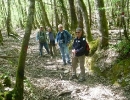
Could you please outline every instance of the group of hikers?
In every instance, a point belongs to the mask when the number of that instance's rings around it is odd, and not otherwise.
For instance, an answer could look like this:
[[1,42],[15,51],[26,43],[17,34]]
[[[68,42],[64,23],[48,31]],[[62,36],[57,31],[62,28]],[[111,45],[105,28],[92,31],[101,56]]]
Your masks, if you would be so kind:
[[[43,46],[46,49],[47,53],[51,55],[52,56],[56,56],[57,54],[56,50],[56,46],[59,46],[59,48],[63,62],[63,65],[67,65],[68,64],[72,66],[72,71],[71,69],[72,73],[70,77],[70,80],[77,79],[78,79],[79,82],[85,81],[85,69],[84,65],[85,61],[85,57],[86,43],[86,39],[83,35],[82,28],[76,28],[75,34],[76,32],[76,37],[73,41],[72,48],[72,63],[71,61],[69,51],[68,45],[69,45],[72,39],[72,37],[70,33],[66,30],[64,29],[62,24],[59,24],[58,27],[58,32],[55,37],[53,32],[51,28],[49,27],[47,28],[47,32],[43,31],[46,29],[42,26],[40,26],[40,28],[38,32],[37,33],[36,39],[39,43],[39,55],[42,56],[43,56]],[[79,76],[76,75],[76,69],[78,66],[78,62],[80,66],[80,71],[81,71]]]

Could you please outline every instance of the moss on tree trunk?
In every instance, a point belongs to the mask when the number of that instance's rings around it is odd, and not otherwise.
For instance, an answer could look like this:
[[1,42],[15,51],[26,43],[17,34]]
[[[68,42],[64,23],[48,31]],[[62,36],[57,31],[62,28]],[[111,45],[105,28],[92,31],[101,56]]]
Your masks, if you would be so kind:
[[78,3],[82,12],[82,13],[85,23],[86,30],[87,34],[86,32],[87,38],[87,39],[89,42],[93,40],[90,27],[90,22],[89,22],[87,9],[83,1],[84,0],[78,0]]
[[29,41],[32,28],[32,26],[34,18],[35,3],[35,0],[30,0],[29,12],[28,15],[27,22],[26,26],[25,33],[23,40],[21,51],[20,53],[18,66],[17,71],[16,81],[15,88],[14,88],[16,96],[15,95],[15,100],[23,100],[23,96],[24,86],[23,82],[24,78],[24,73],[25,63],[27,52],[28,45]]
[[100,49],[101,49],[108,46],[108,29],[106,15],[105,16],[104,2],[103,0],[95,0],[96,2],[97,9],[98,13],[97,16],[98,14],[98,24],[99,30],[102,35],[101,40]]

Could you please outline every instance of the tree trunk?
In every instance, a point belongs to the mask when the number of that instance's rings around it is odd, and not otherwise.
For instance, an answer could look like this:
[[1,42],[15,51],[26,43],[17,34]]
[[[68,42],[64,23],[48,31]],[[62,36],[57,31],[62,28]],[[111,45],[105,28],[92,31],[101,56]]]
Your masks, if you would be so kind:
[[[129,16],[130,16],[129,4],[130,4],[129,2],[130,2],[129,0],[127,0],[127,17],[128,19],[127,19],[127,30],[129,34],[129,22],[130,22],[130,19]],[[130,35],[128,34],[128,35]]]
[[78,0],[78,3],[80,8],[82,12],[82,13],[85,23],[86,30],[87,34],[86,32],[88,42],[92,41],[93,40],[90,27],[90,23],[89,22],[87,10],[85,5],[83,1],[84,0]]
[[[0,18],[1,16],[0,24],[1,22],[0,27],[1,29],[4,28],[6,19],[3,17],[6,15],[4,15],[6,12],[4,4],[4,2],[5,1],[1,0],[0,7]],[[4,13],[3,14],[3,12],[4,12]]]
[[[78,8],[77,7],[78,16],[77,14],[78,20],[78,27],[82,28],[83,29],[83,18],[81,10]],[[84,30],[82,30],[82,31],[83,31]]]
[[7,31],[8,37],[10,35],[11,29],[11,9],[10,8],[11,0],[7,0],[8,9],[7,20],[6,21]]
[[3,45],[3,37],[0,29],[0,45]]
[[92,21],[91,14],[92,16],[91,11],[91,7],[90,0],[88,0],[89,11],[89,15],[90,27],[91,29]]
[[70,9],[71,21],[71,30],[74,31],[75,31],[75,30],[77,26],[77,19],[75,11],[74,2],[74,0],[67,0],[69,1]]
[[[129,10],[130,8],[129,8],[130,0],[127,0],[127,17],[128,19],[127,19],[127,31],[128,31],[128,33],[129,33],[129,26],[130,26],[129,23],[130,23],[130,19],[129,16],[130,16],[130,10]],[[128,34],[129,35],[129,34]]]
[[61,5],[62,12],[63,14],[61,18],[62,19],[63,17],[63,22],[66,30],[69,30],[68,17],[67,11],[64,4],[64,0],[59,0],[59,2]]
[[102,35],[101,40],[100,49],[104,48],[108,46],[108,29],[106,15],[105,16],[104,2],[103,0],[95,0],[97,8],[98,13],[97,17],[98,15],[98,24],[99,30]]
[[39,29],[40,26],[36,16],[36,13],[34,19],[35,22],[34,22],[37,28],[38,27]]
[[125,1],[123,0],[121,0],[122,7],[121,8],[121,27],[123,28],[124,32],[123,33],[126,39],[129,40],[128,33],[126,25],[126,22],[124,16],[125,18],[125,10],[124,12],[125,6]]
[[[23,28],[25,27],[23,23],[24,23],[24,19],[23,21],[24,17],[24,10],[22,6],[22,4],[20,0],[18,0],[18,6],[17,4],[18,8],[19,11],[18,12],[19,15],[20,27]],[[26,12],[26,11],[25,10],[25,12]]]
[[55,21],[56,31],[58,31],[58,21],[59,23],[58,19],[60,19],[58,17],[56,4],[56,0],[54,0],[54,9]]
[[[51,27],[50,23],[49,22],[47,14],[45,9],[45,5],[43,4],[42,0],[39,0],[40,5],[42,9],[41,10],[43,14],[42,16],[44,16],[44,20],[46,25],[49,27]],[[44,27],[45,27],[45,26],[44,25]]]
[[16,96],[15,95],[15,100],[23,100],[24,83],[23,85],[24,76],[25,62],[26,58],[28,45],[29,41],[32,28],[32,26],[34,18],[34,14],[35,10],[34,12],[35,8],[35,0],[30,0],[29,12],[28,14],[26,27],[25,32],[25,34],[23,38],[23,41],[20,54],[19,59],[18,67],[17,70],[16,81],[15,88],[14,88]]
[[37,20],[40,22],[40,26],[42,24],[44,27],[45,25],[45,20],[44,22],[45,19],[42,12],[42,8],[41,8],[39,3],[40,2],[36,3],[38,7],[37,6],[36,13],[37,11],[36,16]]

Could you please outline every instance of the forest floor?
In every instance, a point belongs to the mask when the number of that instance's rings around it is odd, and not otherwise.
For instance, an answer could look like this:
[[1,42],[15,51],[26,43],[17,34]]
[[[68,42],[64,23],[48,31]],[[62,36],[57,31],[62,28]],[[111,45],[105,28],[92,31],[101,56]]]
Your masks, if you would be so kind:
[[[30,39],[26,61],[25,72],[25,79],[24,83],[25,85],[24,100],[129,100],[124,94],[124,92],[122,88],[118,85],[114,85],[110,84],[108,80],[107,80],[102,77],[97,76],[86,68],[86,81],[82,82],[78,82],[77,80],[72,80],[74,81],[69,80],[70,74],[69,70],[71,66],[69,65],[63,66],[62,63],[62,59],[61,59],[59,50],[57,48],[58,53],[58,57],[52,57],[46,53],[45,49],[44,51],[44,55],[43,57],[39,57],[38,43],[36,42],[35,37],[36,36],[35,32],[32,32]],[[5,38],[4,36],[4,46],[0,46],[0,54],[5,58],[0,58],[0,74],[8,74],[11,78],[12,82],[15,83],[17,60],[18,62],[18,55],[21,47],[22,39],[24,31],[20,30],[16,30],[18,31],[20,36],[19,41],[14,40],[16,39],[9,38]],[[79,73],[79,68],[78,66],[77,72]],[[6,58],[7,55],[10,58]]]

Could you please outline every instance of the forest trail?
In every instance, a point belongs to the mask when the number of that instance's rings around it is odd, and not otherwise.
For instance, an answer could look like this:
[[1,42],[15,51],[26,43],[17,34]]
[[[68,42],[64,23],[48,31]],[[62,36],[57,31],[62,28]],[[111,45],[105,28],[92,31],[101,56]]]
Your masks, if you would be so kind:
[[[47,55],[45,50],[44,49],[45,54],[43,57],[39,57],[38,53],[39,53],[38,47],[38,43],[35,40],[35,33],[34,31],[31,35],[28,49],[28,53],[26,61],[25,74],[26,79],[25,82],[25,92],[24,94],[25,100],[129,100],[125,98],[123,94],[123,90],[118,86],[114,85],[112,85],[106,80],[102,77],[98,77],[93,74],[86,69],[86,81],[84,82],[79,82],[76,80],[70,81],[69,78],[70,74],[68,70],[70,69],[70,66],[69,65],[65,66],[62,66],[62,61],[60,55],[60,53],[58,53],[59,55],[57,57],[53,58],[51,56]],[[5,41],[5,45],[3,45],[8,47],[1,47],[4,48],[4,52],[5,51],[10,48],[12,51],[16,49],[20,49],[20,47],[21,43],[11,39],[13,38],[8,38],[7,40],[3,40]],[[8,71],[12,74],[14,80],[16,68],[9,66],[3,66],[3,68],[5,67],[4,71]],[[18,33],[21,35],[19,36],[23,36],[23,32],[25,31],[22,31]],[[13,41],[12,42],[8,43],[9,41]],[[0,74],[1,72],[3,70],[0,70]]]

